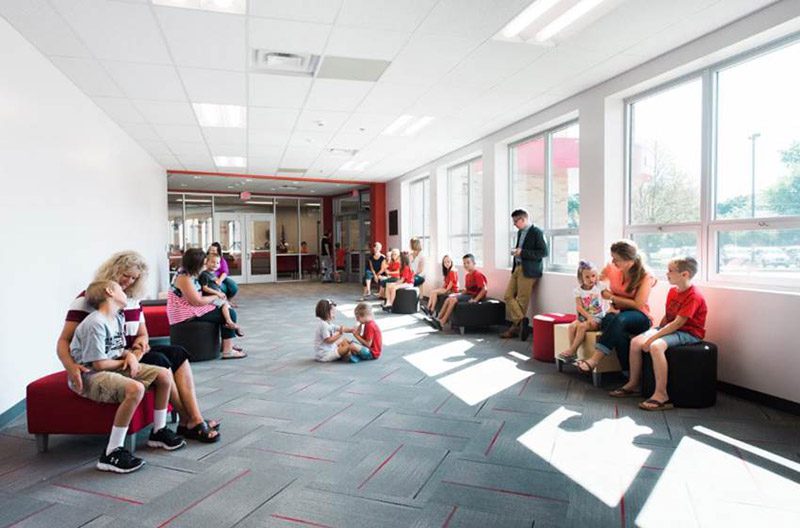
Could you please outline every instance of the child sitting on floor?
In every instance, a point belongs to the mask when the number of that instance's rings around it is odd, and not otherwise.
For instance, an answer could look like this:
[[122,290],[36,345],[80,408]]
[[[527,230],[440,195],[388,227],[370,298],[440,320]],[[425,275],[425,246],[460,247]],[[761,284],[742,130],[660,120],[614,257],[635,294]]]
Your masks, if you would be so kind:
[[464,268],[467,273],[465,277],[465,288],[460,290],[456,293],[449,295],[441,309],[438,318],[432,318],[432,322],[438,330],[442,330],[449,320],[457,304],[462,303],[474,303],[479,302],[486,297],[488,290],[488,281],[484,274],[477,270],[475,262],[475,257],[469,253],[462,258]]
[[371,306],[367,303],[361,302],[355,307],[354,314],[359,324],[357,328],[346,330],[352,333],[354,340],[351,342],[342,342],[339,347],[339,355],[343,357],[348,357],[351,363],[356,363],[362,360],[371,360],[380,358],[382,350],[382,334],[380,329],[374,320]]
[[642,365],[642,353],[647,351],[651,355],[656,385],[654,393],[646,400],[638,404],[641,409],[649,411],[667,410],[673,408],[667,392],[668,366],[665,353],[668,348],[700,342],[705,336],[705,326],[707,311],[706,303],[700,291],[691,283],[698,269],[698,262],[692,256],[671,260],[668,266],[667,279],[674,287],[668,291],[665,314],[659,325],[633,338],[630,347],[630,375],[628,383],[608,394],[613,397],[640,396],[640,384]]
[[173,381],[170,369],[139,363],[135,354],[125,348],[124,317],[122,310],[126,307],[127,297],[119,284],[113,281],[105,280],[92,282],[87,288],[85,294],[86,301],[97,310],[87,315],[77,328],[70,344],[70,353],[75,362],[89,369],[82,373],[83,391],[80,395],[96,402],[118,404],[108,443],[96,465],[97,470],[121,473],[129,473],[140,469],[145,462],[124,448],[124,442],[130,422],[147,389],[151,386],[155,387],[154,425],[147,442],[148,446],[174,450],[186,445],[185,439],[166,427],[167,407]]
[[315,352],[315,360],[321,362],[329,362],[336,361],[348,355],[349,352],[345,349],[341,348],[341,344],[347,344],[342,335],[351,330],[343,326],[335,326],[332,322],[336,314],[336,303],[328,299],[322,299],[317,302],[315,312],[316,316],[319,320],[315,334],[315,340],[314,344]]
[[602,292],[607,286],[598,281],[598,271],[592,263],[587,261],[580,261],[577,271],[578,287],[573,290],[578,318],[569,325],[569,347],[557,355],[560,360],[570,362],[575,359],[577,350],[583,342],[588,331],[599,331],[602,319],[608,310],[608,302],[602,298]]
[[198,277],[198,281],[204,293],[210,295],[214,295],[218,297],[212,304],[221,308],[221,312],[225,321],[225,326],[233,330],[240,337],[244,336],[240,326],[231,319],[230,312],[230,303],[217,282],[216,272],[220,266],[220,256],[212,253],[206,255],[205,262],[205,268]]

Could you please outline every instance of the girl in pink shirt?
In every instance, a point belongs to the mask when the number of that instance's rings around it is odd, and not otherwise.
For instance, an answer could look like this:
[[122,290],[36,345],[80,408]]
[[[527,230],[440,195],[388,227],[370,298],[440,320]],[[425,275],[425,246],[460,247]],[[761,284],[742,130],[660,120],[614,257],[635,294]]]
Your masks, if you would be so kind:
[[656,281],[644,264],[642,256],[634,242],[629,240],[620,240],[610,246],[611,261],[601,273],[601,279],[608,282],[609,286],[602,294],[604,299],[608,300],[612,307],[608,314],[603,318],[601,326],[602,334],[596,343],[596,350],[590,359],[578,360],[575,364],[582,372],[591,373],[601,360],[615,349],[623,370],[628,370],[628,359],[631,336],[645,332],[652,324],[648,303],[650,292]]

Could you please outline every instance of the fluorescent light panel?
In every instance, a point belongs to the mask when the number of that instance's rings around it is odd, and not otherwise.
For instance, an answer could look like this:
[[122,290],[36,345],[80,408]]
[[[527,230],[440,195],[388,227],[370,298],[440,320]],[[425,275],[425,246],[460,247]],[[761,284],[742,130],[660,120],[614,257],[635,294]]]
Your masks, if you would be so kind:
[[193,103],[194,110],[199,122],[200,126],[205,127],[240,128],[245,128],[247,122],[245,106],[233,105],[225,105],[202,103]]
[[381,134],[384,135],[400,135],[409,136],[414,134],[429,124],[434,118],[431,116],[424,116],[417,118],[416,116],[408,115],[402,115],[387,127]]
[[350,171],[361,172],[369,165],[369,161],[364,161],[358,162],[351,160],[343,164],[338,170],[345,170]]
[[543,42],[548,40],[582,17],[603,2],[603,0],[582,0],[558,17],[536,34],[535,39],[538,42]]
[[240,14],[246,14],[246,0],[151,0],[154,5],[191,9],[195,9],[225,13]]
[[512,38],[516,37],[524,30],[537,20],[561,0],[536,0],[507,24],[501,32],[502,36],[506,38]]
[[246,167],[247,161],[245,157],[229,156],[214,156],[214,161],[217,167],[223,167],[242,168]]

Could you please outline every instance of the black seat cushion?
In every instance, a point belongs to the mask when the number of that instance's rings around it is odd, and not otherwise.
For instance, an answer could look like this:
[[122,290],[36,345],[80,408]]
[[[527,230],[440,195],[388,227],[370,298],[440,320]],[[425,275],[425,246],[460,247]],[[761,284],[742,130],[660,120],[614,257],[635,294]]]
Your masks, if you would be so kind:
[[[669,348],[665,354],[668,362],[668,376],[667,391],[673,404],[678,407],[686,407],[699,408],[713,406],[716,402],[717,368],[718,350],[715,344],[707,342]],[[651,396],[655,388],[655,381],[651,356],[647,353],[643,353],[642,376],[642,392],[645,397]]]

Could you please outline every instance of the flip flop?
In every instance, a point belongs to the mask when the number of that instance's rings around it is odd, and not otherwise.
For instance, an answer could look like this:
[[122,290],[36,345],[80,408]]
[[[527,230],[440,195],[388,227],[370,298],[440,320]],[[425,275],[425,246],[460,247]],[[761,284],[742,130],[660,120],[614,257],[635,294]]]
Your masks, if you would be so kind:
[[[182,436],[186,437],[186,432],[190,430],[189,426],[177,425],[176,433]],[[221,423],[216,420],[212,421],[218,422],[212,426],[209,420],[205,420],[205,423],[209,429],[209,430],[214,431],[219,431]]]
[[613,390],[608,393],[609,397],[620,398],[625,398],[629,397],[640,396],[642,392],[623,388],[625,387],[620,387]]
[[577,367],[580,372],[587,374],[591,374],[595,366],[593,366],[585,360],[580,359],[572,363]]
[[202,422],[192,428],[186,428],[182,436],[187,439],[200,441],[202,443],[214,443],[220,441],[221,436],[218,431],[216,435],[212,436],[212,430],[206,422]]
[[242,359],[247,357],[247,353],[242,350],[234,350],[226,354],[224,352],[221,357],[222,360],[237,359]]
[[663,402],[653,399],[649,399],[639,404],[639,408],[643,410],[650,411],[659,411],[670,410],[674,408],[674,406],[671,401],[667,400],[668,401]]

